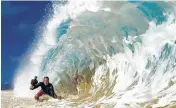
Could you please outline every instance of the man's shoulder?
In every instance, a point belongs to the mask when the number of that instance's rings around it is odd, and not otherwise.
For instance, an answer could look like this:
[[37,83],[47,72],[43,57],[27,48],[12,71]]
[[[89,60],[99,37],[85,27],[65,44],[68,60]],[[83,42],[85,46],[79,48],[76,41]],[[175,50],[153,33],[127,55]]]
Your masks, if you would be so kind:
[[52,86],[54,86],[50,83],[47,85]]

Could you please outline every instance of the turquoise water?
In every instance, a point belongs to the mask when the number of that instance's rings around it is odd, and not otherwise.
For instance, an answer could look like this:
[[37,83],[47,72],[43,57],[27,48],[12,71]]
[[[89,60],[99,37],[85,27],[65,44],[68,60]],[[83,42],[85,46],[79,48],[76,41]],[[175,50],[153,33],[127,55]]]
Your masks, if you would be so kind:
[[[141,12],[148,21],[148,22],[153,21],[157,24],[161,24],[166,21],[167,21],[167,16],[163,14],[168,10],[160,6],[161,2],[131,2],[132,5],[137,5],[135,8],[139,10],[138,12],[140,13]],[[54,56],[58,53],[63,51],[64,53],[65,49],[65,46],[62,44],[66,44],[64,42],[60,44],[60,38],[63,36],[67,35],[68,29],[73,20],[70,18],[60,23],[62,24],[58,25],[56,33],[57,41],[59,43],[57,47],[51,48],[46,56],[46,59],[43,60],[43,66],[42,70],[45,71],[46,65],[50,60],[55,59]],[[129,24],[126,25],[124,21],[121,26],[116,28],[119,30],[113,32],[122,32],[122,33],[126,39],[127,40],[128,40],[128,36],[132,34],[136,36],[138,36],[141,34],[139,28],[136,27]],[[86,22],[82,21],[81,22],[84,26],[89,24],[90,23],[94,23],[96,27],[100,27],[100,28],[104,27],[108,27],[105,23],[107,22],[103,22],[99,16],[98,17],[94,17],[94,14],[93,16],[83,17],[85,21]],[[71,65],[71,61],[77,68],[80,62],[79,59],[79,52],[74,52],[70,54],[69,55],[67,60]],[[80,36],[78,35],[82,35],[81,31],[85,32],[83,31],[86,29],[82,28],[83,29],[82,31],[80,27],[80,30],[77,31],[76,38],[79,40],[81,40],[81,38],[89,39],[89,37],[96,35],[95,33],[90,31],[86,32],[86,30],[84,36]],[[107,52],[102,52],[106,55],[107,54],[111,56],[112,56],[117,53],[116,49],[112,46],[114,45],[111,45],[107,46]],[[130,43],[128,46],[134,54],[135,48],[135,43],[138,42],[142,43],[142,41],[139,37],[134,43]],[[70,36],[69,38],[68,36],[68,41],[73,41],[72,36]],[[99,53],[95,48],[93,52],[94,53]],[[89,58],[89,57],[84,58],[90,61]],[[133,16],[134,18],[136,17],[134,16]],[[87,65],[88,66],[90,62]],[[93,17],[95,18],[90,18]],[[118,22],[117,25],[118,27]],[[126,14],[125,12],[124,14]],[[141,25],[143,25],[142,23]],[[118,33],[117,34],[118,37]],[[167,3],[166,4],[167,6]],[[95,37],[96,39],[96,36]],[[101,60],[100,61],[101,63]]]

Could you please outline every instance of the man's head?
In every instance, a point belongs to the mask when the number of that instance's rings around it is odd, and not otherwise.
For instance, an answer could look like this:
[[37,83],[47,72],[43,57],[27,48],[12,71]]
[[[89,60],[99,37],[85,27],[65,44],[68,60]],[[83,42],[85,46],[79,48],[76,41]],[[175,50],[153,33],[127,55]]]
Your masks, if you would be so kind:
[[44,81],[43,81],[45,85],[48,85],[49,83],[49,77],[45,76],[44,79]]

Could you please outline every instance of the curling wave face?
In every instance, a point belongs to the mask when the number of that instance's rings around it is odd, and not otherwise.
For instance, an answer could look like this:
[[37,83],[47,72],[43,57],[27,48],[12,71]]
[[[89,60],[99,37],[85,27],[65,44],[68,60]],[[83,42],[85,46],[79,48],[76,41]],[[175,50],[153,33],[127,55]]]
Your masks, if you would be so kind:
[[[46,75],[49,75],[51,81],[55,86],[56,91],[58,95],[62,95],[67,99],[61,102],[55,101],[48,103],[53,105],[51,106],[84,107],[116,107],[120,108],[127,107],[132,107],[136,108],[151,104],[152,107],[162,107],[175,105],[176,97],[176,45],[176,39],[175,6],[176,6],[175,2],[137,2],[93,1],[70,1],[66,2],[53,2],[53,13],[44,28],[42,35],[32,49],[33,49],[23,61],[23,65],[18,69],[18,73],[15,82],[15,87],[14,91],[17,96],[33,96],[34,92],[28,91],[30,78],[37,74],[41,78]],[[78,84],[73,83],[73,77],[78,76],[77,80]],[[23,87],[19,86],[23,83]]]

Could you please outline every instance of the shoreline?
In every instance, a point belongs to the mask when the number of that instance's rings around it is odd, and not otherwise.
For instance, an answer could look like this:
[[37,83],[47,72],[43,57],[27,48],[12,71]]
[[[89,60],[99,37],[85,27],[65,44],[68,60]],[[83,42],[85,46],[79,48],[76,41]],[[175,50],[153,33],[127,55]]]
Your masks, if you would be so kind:
[[[53,104],[57,106],[52,106],[53,105],[52,102],[50,103],[50,101],[43,102],[39,102],[35,100],[35,99],[31,97],[32,98],[22,97],[15,97],[14,92],[13,94],[13,90],[1,90],[1,108],[48,108],[51,103],[51,105],[53,108],[57,108],[58,107],[57,104]],[[154,100],[154,101],[143,103],[143,105],[138,104],[142,107],[141,108],[143,107],[144,108],[152,108],[152,105],[155,105],[157,100]],[[176,108],[176,104],[174,103],[170,104],[159,108]],[[63,103],[59,104],[62,106]],[[61,102],[59,101],[61,100],[57,101],[57,102]],[[72,106],[72,107],[76,108],[73,106]]]

